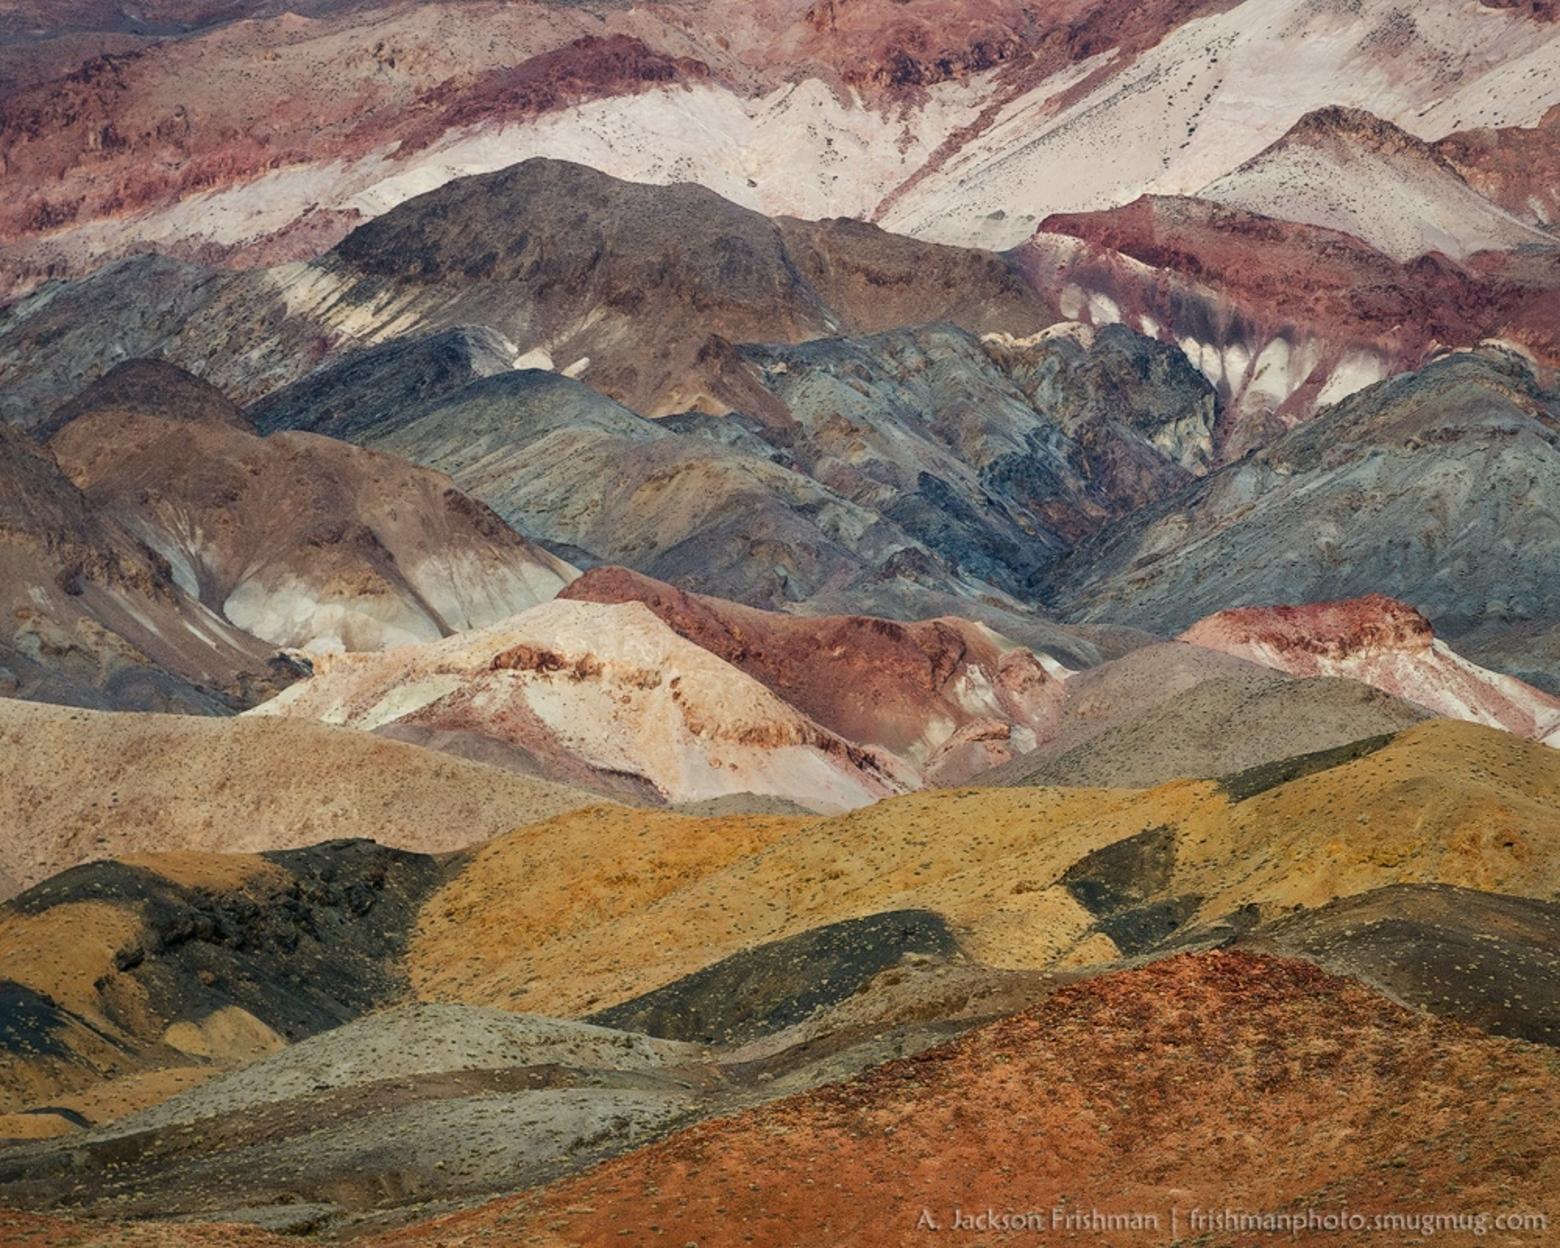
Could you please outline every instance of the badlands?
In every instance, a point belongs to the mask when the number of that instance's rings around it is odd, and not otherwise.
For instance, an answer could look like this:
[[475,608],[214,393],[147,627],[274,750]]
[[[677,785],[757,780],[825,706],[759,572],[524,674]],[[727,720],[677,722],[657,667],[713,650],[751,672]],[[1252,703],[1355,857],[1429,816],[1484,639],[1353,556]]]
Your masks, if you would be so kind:
[[1052,1243],[1184,1248],[1549,1244],[1560,1221],[1560,170],[1560,14],[1549,0],[670,0],[0,0],[0,1248],[874,1246]]

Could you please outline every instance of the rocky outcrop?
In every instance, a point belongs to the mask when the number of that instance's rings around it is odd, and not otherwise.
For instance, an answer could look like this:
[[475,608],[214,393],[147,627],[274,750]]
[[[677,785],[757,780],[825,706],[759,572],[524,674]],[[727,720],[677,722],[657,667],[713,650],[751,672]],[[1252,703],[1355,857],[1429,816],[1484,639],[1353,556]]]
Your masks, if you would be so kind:
[[1353,600],[1305,605],[1235,608],[1209,616],[1182,634],[1182,640],[1245,658],[1301,677],[1340,676],[1366,683],[1440,714],[1498,728],[1560,746],[1560,700],[1518,680],[1472,664],[1436,638],[1429,620],[1406,604],[1378,594]]
[[392,414],[435,401],[487,377],[508,371],[517,364],[514,346],[492,330],[458,327],[429,335],[394,338],[378,346],[356,350],[312,372],[298,382],[274,392],[248,409],[247,415],[261,433],[297,429],[353,441],[379,426]]
[[754,431],[801,470],[856,504],[874,509],[960,572],[1024,598],[1047,559],[1119,515],[1166,496],[1208,467],[1215,414],[1214,392],[1177,351],[1117,326],[1096,334],[1085,326],[1057,326],[1026,338],[993,333],[980,341],[949,326],[935,325],[865,338],[827,338],[793,347],[745,347],[722,369],[720,397],[759,423]]
[[[1322,602],[1382,593],[1406,602],[1425,615],[1451,644],[1545,629],[1556,613],[1552,571],[1560,554],[1549,517],[1560,498],[1560,406],[1520,358],[1507,350],[1457,354],[1361,392],[1257,452],[1194,483],[1174,498],[1133,517],[1071,553],[1052,589],[1073,619],[1105,619],[1178,631],[1223,608],[1281,602]],[[1481,661],[1476,645],[1465,653]]]
[[[646,420],[578,381],[547,371],[522,369],[491,377],[448,396],[403,410],[393,407],[357,437],[372,446],[444,472],[503,518],[584,566],[604,560],[635,565],[648,574],[765,607],[806,599],[826,587],[853,584],[913,543],[899,528],[773,458],[768,445],[756,439],[734,446],[702,436],[678,434],[673,423]],[[941,585],[952,578],[928,552],[925,560]]]
[[[742,347],[722,341],[703,354],[716,414],[692,412],[647,421],[577,380],[533,368],[495,373],[456,390],[431,340],[374,348],[323,369],[250,410],[260,421],[339,433],[443,471],[513,524],[580,562],[617,562],[691,589],[770,608],[825,598],[816,611],[919,616],[962,613],[959,601],[995,603],[1000,592],[1018,617],[1040,570],[1061,550],[1127,512],[1167,496],[1208,468],[1216,409],[1213,390],[1176,349],[1121,328],[1064,326],[1019,339],[940,324],[853,338],[828,337],[797,346]],[[402,401],[402,389],[428,394],[422,401]],[[991,618],[1001,632],[1026,623]]]
[[1556,156],[1560,124],[1560,104],[1556,104],[1532,127],[1481,128],[1457,132],[1436,142],[1434,148],[1479,194],[1518,218],[1551,231],[1560,225],[1560,156]]
[[1214,384],[1224,405],[1217,447],[1225,461],[1238,457],[1331,403],[1391,374],[1420,367],[1437,349],[1472,346],[1491,336],[1515,341],[1552,364],[1557,359],[1550,310],[1560,291],[1560,251],[1477,254],[1462,266],[1434,253],[1401,264],[1352,235],[1314,225],[1296,224],[1203,199],[1148,197],[1114,210],[1048,218],[1032,239],[1012,254],[1038,289],[1066,313],[1099,324],[1122,322],[1151,336],[1175,342]]

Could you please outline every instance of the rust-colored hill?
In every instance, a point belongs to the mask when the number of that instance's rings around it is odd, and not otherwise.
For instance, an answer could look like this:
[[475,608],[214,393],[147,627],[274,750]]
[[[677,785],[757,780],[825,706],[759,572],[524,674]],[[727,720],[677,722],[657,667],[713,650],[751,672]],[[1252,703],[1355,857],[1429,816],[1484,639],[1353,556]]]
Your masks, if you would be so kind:
[[380,653],[325,656],[313,677],[257,710],[257,714],[320,720],[370,730],[389,728],[469,735],[523,755],[556,780],[627,793],[655,803],[697,802],[748,793],[791,800],[810,810],[838,812],[914,786],[914,773],[898,758],[850,743],[815,723],[730,664],[676,634],[641,603],[606,604],[560,600],[547,602],[486,629]]
[[[413,1227],[379,1241],[399,1245],[475,1245],[496,1237],[555,1246],[674,1241],[713,1245],[905,1245],[937,1228],[936,1241],[972,1245],[1069,1230],[1064,1218],[1129,1217],[1106,1242],[1161,1245],[1200,1232],[1190,1212],[1355,1211],[1364,1217],[1441,1211],[1451,1190],[1460,1209],[1542,1213],[1560,1180],[1560,1126],[1547,1108],[1560,1093],[1560,1079],[1542,1053],[1418,1016],[1351,981],[1335,979],[1309,965],[1240,953],[1188,955],[1062,989],[1038,1006],[952,1043],[838,1085],[694,1128],[538,1194]],[[1381,1231],[1348,1227],[1324,1240],[1354,1245],[1382,1242]],[[1044,1220],[993,1226],[955,1221],[989,1211]],[[1204,1225],[1204,1243],[1249,1244],[1252,1234]],[[1073,1222],[1073,1233],[1099,1235],[1097,1224]],[[1482,1243],[1467,1231],[1436,1242]],[[1292,1242],[1325,1242],[1305,1228]]]
[[[703,1123],[549,1187],[368,1236],[377,1248],[470,1248],[494,1242],[596,1248],[603,1243],[897,1247],[926,1236],[969,1246],[1021,1241],[1037,1234],[1159,1247],[1190,1235],[1212,1245],[1248,1245],[1276,1234],[1303,1244],[1414,1242],[1426,1214],[1467,1218],[1438,1224],[1435,1243],[1541,1242],[1545,1202],[1555,1188],[1560,1131],[1548,1109],[1559,1091],[1555,1070],[1539,1050],[1415,1014],[1367,988],[1304,963],[1241,952],[1189,954],[1061,988],[1037,1005],[956,1040],[837,1083]],[[202,1246],[292,1243],[220,1222],[121,1225],[0,1212],[0,1235],[26,1248],[92,1248],[109,1243]],[[1254,1231],[1208,1220],[1233,1213],[1294,1219]],[[1309,1212],[1346,1218],[1331,1230],[1308,1228]],[[1495,1235],[1494,1213],[1521,1219]]]
[[1560,746],[1560,699],[1517,679],[1469,662],[1436,636],[1428,619],[1409,605],[1379,594],[1357,599],[1301,605],[1232,608],[1205,618],[1181,635],[1183,640],[1266,665],[1299,677],[1338,676],[1365,683],[1440,714],[1497,727],[1529,738]]
[[1436,143],[1436,152],[1458,169],[1466,181],[1488,199],[1520,218],[1553,230],[1560,217],[1560,157],[1557,153],[1557,139],[1560,135],[1560,105],[1551,107],[1533,127],[1482,128],[1454,133]]
[[1175,339],[1215,384],[1225,405],[1215,442],[1226,461],[1233,460],[1294,423],[1372,382],[1421,365],[1446,344],[1469,347],[1486,338],[1509,338],[1551,365],[1557,357],[1551,310],[1560,281],[1556,249],[1540,247],[1527,252],[1477,252],[1458,265],[1436,251],[1401,262],[1343,231],[1291,221],[1200,198],[1147,196],[1109,210],[1052,216],[1014,255],[1042,294],[1076,293],[1063,312],[1117,321]]

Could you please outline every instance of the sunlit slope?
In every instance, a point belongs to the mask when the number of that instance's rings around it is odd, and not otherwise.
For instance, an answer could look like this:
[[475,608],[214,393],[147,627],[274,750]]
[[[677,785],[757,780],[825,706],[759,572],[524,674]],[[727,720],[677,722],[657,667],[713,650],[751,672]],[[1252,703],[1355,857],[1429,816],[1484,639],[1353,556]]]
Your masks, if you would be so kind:
[[586,1013],[635,997],[745,948],[853,917],[914,907],[942,914],[971,958],[1002,968],[1089,966],[1163,946],[1165,941],[1220,921],[1237,922],[1244,906],[1275,913],[1397,883],[1442,883],[1546,899],[1560,886],[1560,754],[1498,731],[1437,720],[1384,740],[1215,782],[1178,782],[1152,790],[976,789],[906,795],[853,813],[795,827],[738,818],[697,826],[720,846],[715,859],[689,855],[687,846],[649,829],[644,813],[605,810],[573,815],[493,841],[427,903],[408,946],[409,976],[418,995],[562,1015]]

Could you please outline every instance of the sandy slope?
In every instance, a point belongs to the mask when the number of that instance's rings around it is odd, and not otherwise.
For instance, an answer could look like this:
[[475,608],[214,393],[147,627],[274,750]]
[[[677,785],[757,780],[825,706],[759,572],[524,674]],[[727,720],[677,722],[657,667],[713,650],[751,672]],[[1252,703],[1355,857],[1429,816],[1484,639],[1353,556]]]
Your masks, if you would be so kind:
[[1177,697],[1162,700],[1070,748],[1043,747],[974,779],[980,784],[1152,787],[1179,777],[1220,777],[1296,755],[1331,749],[1412,726],[1427,717],[1421,708],[1354,680],[1328,678],[1289,680],[1273,675],[1210,678]]
[[151,851],[186,850],[255,851],[305,845],[341,837],[371,837],[387,844],[437,852],[479,841],[529,821],[601,800],[566,788],[366,734],[295,719],[258,718],[218,719],[137,714],[107,714],[0,699],[0,786],[11,796],[0,816],[0,868],[25,887],[79,862]]
[[[1501,732],[1449,721],[1431,721],[1401,734],[1386,747],[1309,774],[1276,767],[1232,790],[1211,782],[1179,782],[1151,790],[972,789],[907,795],[800,830],[603,917],[579,911],[569,899],[596,874],[589,862],[564,859],[554,869],[579,882],[538,892],[522,883],[537,869],[532,833],[495,841],[426,908],[409,952],[413,983],[424,996],[564,1015],[603,1008],[660,986],[740,949],[841,919],[905,907],[931,909],[946,918],[971,957],[1010,969],[1097,964],[1141,945],[1143,929],[1166,937],[1180,926],[1223,920],[1245,906],[1311,905],[1403,880],[1431,880],[1542,898],[1554,887],[1560,789],[1560,754]],[[1142,916],[1122,924],[1094,912],[1062,880],[1072,866],[1095,851],[1155,829],[1168,829],[1162,865],[1136,885]],[[637,816],[592,813],[559,821],[587,838],[613,836]],[[472,921],[512,935],[474,949],[463,933]],[[557,912],[536,906],[538,895],[560,898]]]

